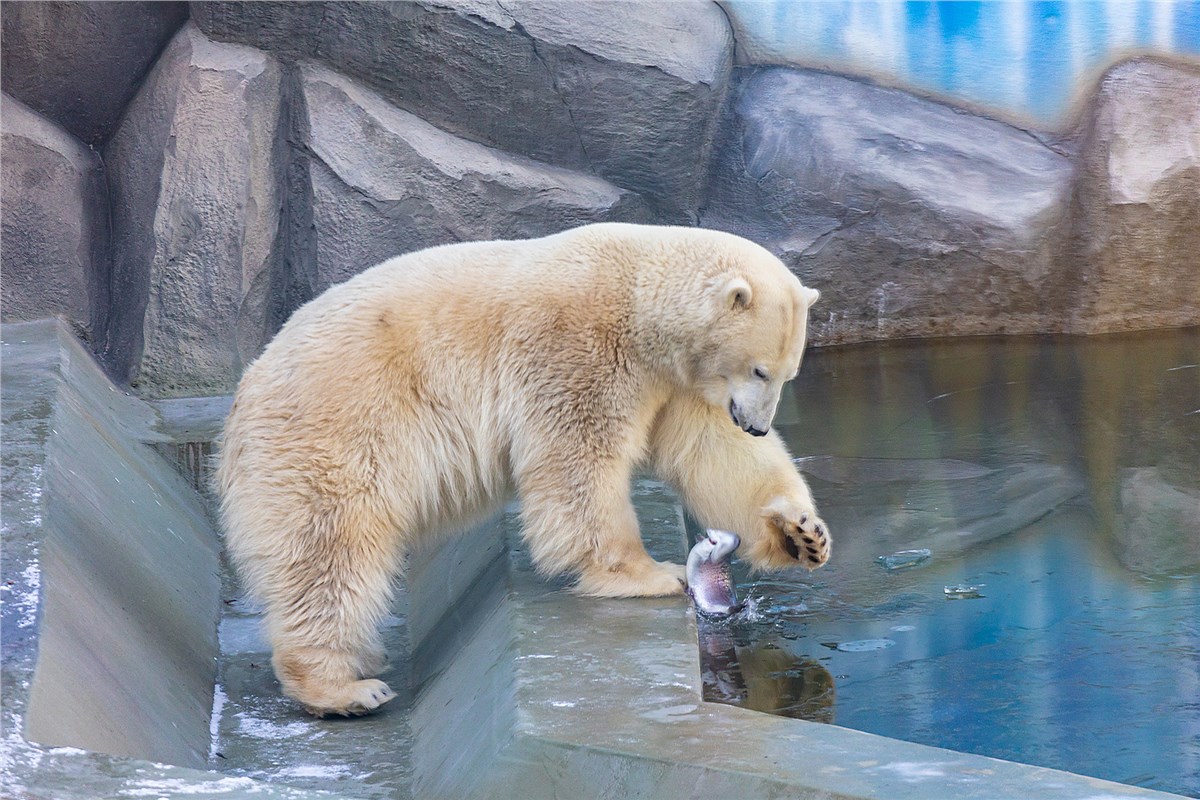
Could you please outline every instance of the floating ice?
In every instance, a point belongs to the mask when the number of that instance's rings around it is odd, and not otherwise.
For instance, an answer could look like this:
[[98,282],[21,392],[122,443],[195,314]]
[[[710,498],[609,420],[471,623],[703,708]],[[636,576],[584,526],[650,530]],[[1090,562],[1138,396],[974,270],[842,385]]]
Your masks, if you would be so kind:
[[835,649],[845,652],[865,652],[885,649],[893,646],[895,641],[888,639],[869,639],[838,643]]
[[983,585],[956,584],[944,587],[944,593],[947,599],[969,599],[982,598],[981,589]]
[[880,556],[877,560],[884,568],[890,571],[913,567],[924,563],[931,558],[931,550],[923,548],[922,549],[904,550],[885,556]]

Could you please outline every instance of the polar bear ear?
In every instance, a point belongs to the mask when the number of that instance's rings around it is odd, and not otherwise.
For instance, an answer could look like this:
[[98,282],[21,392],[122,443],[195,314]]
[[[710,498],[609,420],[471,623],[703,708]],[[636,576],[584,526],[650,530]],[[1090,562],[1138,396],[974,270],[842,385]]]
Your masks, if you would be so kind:
[[722,297],[726,308],[733,309],[746,309],[750,304],[753,293],[749,283],[743,279],[735,277],[727,281],[722,290]]
[[820,296],[820,294],[818,290],[808,287],[802,287],[802,293],[806,307],[810,308],[816,303]]

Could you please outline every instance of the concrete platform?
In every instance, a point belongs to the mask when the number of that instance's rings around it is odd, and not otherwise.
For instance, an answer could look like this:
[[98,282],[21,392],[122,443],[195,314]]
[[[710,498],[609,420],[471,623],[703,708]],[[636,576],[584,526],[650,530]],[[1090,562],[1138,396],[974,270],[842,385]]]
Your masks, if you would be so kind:
[[[1076,798],[1169,796],[1119,784],[702,702],[695,618],[683,599],[604,601],[580,599],[532,574],[518,540],[514,510],[438,549],[415,555],[384,636],[394,662],[385,677],[401,695],[375,716],[351,720],[313,720],[279,694],[259,633],[257,612],[219,565],[219,539],[192,484],[203,481],[203,458],[185,480],[171,461],[212,440],[224,401],[148,404],[115,392],[59,323],[38,322],[3,329],[4,436],[3,691],[0,771],[5,795],[22,797],[549,798],[553,797]],[[682,559],[685,545],[674,500],[662,486],[642,480],[635,497],[649,547],[657,557]]]

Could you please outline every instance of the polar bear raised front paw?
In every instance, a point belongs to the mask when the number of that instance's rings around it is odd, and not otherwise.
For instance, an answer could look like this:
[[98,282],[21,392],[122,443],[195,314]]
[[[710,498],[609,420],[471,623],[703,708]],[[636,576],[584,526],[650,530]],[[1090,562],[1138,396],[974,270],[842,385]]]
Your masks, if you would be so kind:
[[751,550],[751,560],[760,568],[783,568],[795,566],[797,562],[811,570],[824,565],[830,557],[831,541],[826,523],[810,508],[802,508],[797,504],[784,500],[772,502],[763,512],[763,518],[767,528],[766,536]]

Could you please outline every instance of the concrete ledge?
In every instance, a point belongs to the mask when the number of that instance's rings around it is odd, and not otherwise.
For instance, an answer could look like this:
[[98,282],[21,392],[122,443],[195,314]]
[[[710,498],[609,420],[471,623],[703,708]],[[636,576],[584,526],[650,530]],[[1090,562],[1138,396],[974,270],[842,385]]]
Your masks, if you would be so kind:
[[1171,795],[1062,772],[900,741],[826,724],[783,718],[700,700],[700,672],[694,615],[679,601],[594,601],[548,591],[526,574],[514,576],[514,614],[518,719],[518,743],[501,757],[516,787],[521,776],[552,774],[554,779],[523,792],[528,799],[555,797],[555,787],[587,787],[578,796],[602,797],[627,796],[886,798],[1078,798],[1167,797]]
[[36,659],[24,715],[25,736],[34,741],[197,766],[205,764],[217,644],[215,623],[219,614],[219,547],[196,496],[141,438],[154,414],[142,404],[115,391],[90,356],[59,322],[38,322],[5,327],[3,335],[7,442],[14,400],[27,426],[12,446],[33,456],[23,473],[24,495],[40,497],[40,513],[25,516],[5,531],[6,544],[21,542],[21,564],[5,563],[5,573],[18,572],[26,615],[17,620],[5,619],[31,634],[21,644],[26,659]]
[[216,647],[218,546],[194,493],[144,441],[155,441],[153,410],[115,390],[60,320],[1,325],[3,395],[3,563],[0,578],[0,633],[3,639],[0,706],[0,785],[4,796],[76,798],[195,795],[236,798],[248,796],[297,800],[323,795],[146,760],[152,759],[202,767],[206,760]]

